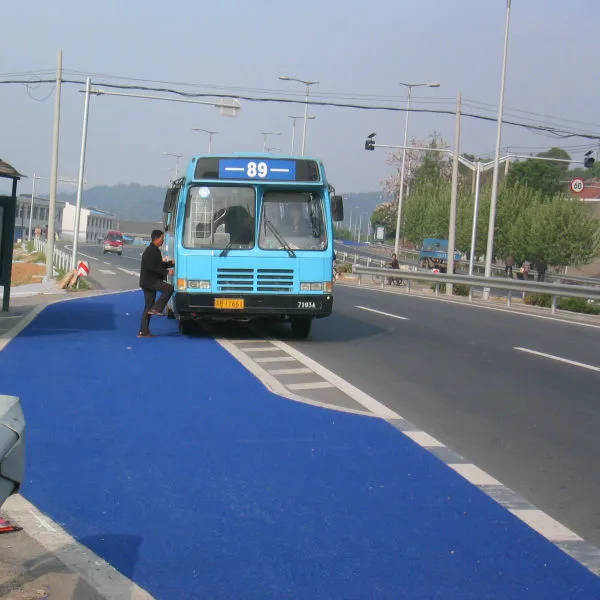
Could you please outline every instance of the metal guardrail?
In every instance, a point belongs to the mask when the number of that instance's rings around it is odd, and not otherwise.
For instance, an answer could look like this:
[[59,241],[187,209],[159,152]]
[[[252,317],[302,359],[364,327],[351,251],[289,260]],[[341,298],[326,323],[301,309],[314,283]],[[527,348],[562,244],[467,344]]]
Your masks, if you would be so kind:
[[[71,266],[71,255],[55,247],[54,249],[53,262],[54,265],[58,270],[69,271]],[[47,255],[47,242],[39,238],[33,238],[34,249],[38,252]]]
[[507,278],[489,277],[435,273],[423,270],[415,271],[380,268],[363,267],[354,265],[353,272],[359,276],[359,285],[362,285],[364,276],[378,277],[383,288],[386,278],[392,277],[407,280],[407,288],[410,293],[410,282],[417,280],[432,282],[436,285],[436,295],[439,295],[439,284],[462,284],[470,287],[470,299],[473,288],[508,290],[507,305],[511,306],[511,292],[515,292],[550,295],[552,299],[551,307],[553,314],[556,310],[556,298],[561,297],[573,297],[591,300],[600,301],[600,287],[515,280]]

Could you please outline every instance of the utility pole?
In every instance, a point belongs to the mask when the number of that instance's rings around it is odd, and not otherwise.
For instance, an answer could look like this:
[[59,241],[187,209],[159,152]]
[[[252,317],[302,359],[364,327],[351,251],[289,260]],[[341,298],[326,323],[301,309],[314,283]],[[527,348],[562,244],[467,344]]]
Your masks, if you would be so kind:
[[[458,167],[459,163],[461,112],[461,93],[459,92],[457,96],[456,122],[455,137],[455,147],[453,157],[452,184],[450,214],[450,221],[448,245],[447,272],[450,275],[454,273],[454,261],[456,223],[458,188]],[[453,293],[452,284],[447,284],[446,289],[446,294],[452,296]]]
[[55,236],[56,198],[57,183],[58,175],[58,151],[59,147],[60,113],[61,88],[62,76],[62,51],[59,49],[57,60],[57,72],[56,81],[54,122],[53,139],[52,162],[49,204],[48,227],[47,252],[46,261],[46,278],[51,281],[54,277],[53,259]]

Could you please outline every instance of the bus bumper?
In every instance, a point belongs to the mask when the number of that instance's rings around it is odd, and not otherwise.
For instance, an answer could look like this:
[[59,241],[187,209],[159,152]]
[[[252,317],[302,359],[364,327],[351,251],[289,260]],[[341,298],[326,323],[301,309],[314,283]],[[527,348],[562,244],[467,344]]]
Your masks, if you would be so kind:
[[[264,317],[301,316],[321,318],[331,315],[333,304],[333,298],[332,294],[316,295],[272,295],[250,294],[222,295],[206,293],[196,293],[176,292],[173,304],[175,314],[180,318],[218,317],[246,319]],[[243,308],[217,308],[218,301],[223,300],[243,300]]]

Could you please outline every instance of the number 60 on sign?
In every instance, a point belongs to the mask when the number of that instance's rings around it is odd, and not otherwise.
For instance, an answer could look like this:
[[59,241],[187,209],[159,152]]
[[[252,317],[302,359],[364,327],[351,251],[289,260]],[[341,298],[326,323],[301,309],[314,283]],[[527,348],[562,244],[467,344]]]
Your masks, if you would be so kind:
[[578,178],[574,178],[571,182],[570,184],[570,188],[574,193],[578,193],[582,192],[585,186],[584,182],[582,179]]

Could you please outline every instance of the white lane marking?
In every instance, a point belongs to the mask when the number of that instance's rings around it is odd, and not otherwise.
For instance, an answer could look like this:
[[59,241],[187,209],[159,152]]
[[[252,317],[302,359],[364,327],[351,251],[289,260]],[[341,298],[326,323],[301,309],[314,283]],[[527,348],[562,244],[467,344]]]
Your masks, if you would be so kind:
[[400,415],[393,411],[383,404],[357,388],[314,360],[305,355],[286,343],[275,340],[271,342],[292,357],[312,370],[316,374],[332,384],[375,415],[385,419],[401,419]]
[[501,486],[503,484],[475,465],[468,463],[449,463],[448,465],[465,479],[474,485],[479,486],[490,485]]
[[23,530],[40,544],[50,553],[54,555],[75,573],[83,578],[100,596],[117,600],[153,600],[153,596],[114,568],[99,556],[77,541],[55,522],[41,512],[20,494],[15,494],[7,499],[2,508],[9,520],[20,524]]
[[243,348],[244,353],[245,352],[274,352],[279,351],[279,349],[275,347],[271,346],[267,346],[269,347],[251,347]]
[[125,273],[133,276],[137,276],[139,274],[136,272],[125,269],[121,267],[117,267],[118,269],[119,270]]
[[322,389],[336,387],[332,383],[325,381],[319,382],[313,382],[290,384],[286,384],[286,388],[293,390],[301,390]]
[[379,293],[391,295],[400,295],[421,300],[428,300],[447,303],[465,307],[501,312],[513,315],[521,316],[553,321],[570,325],[600,329],[600,325],[577,321],[572,321],[560,318],[526,312],[522,312],[516,309],[510,309],[491,306],[487,306],[473,302],[447,299],[439,297],[422,295],[417,293],[406,294],[393,291],[383,290],[376,288],[359,287],[349,284],[337,282],[339,286],[362,291]]
[[432,436],[423,431],[412,431],[403,431],[404,434],[415,442],[419,445],[426,448],[433,447],[444,447],[444,444]]
[[114,271],[106,269],[98,269],[99,272],[108,275],[116,275],[116,273]]
[[355,306],[355,308],[379,314],[385,316],[402,320],[409,320],[407,317],[396,315],[389,313],[370,308],[362,306]]
[[103,264],[108,265],[112,264],[111,263],[107,261],[103,261]]
[[336,411],[345,412],[375,418],[371,413],[361,410],[337,406],[299,396],[289,390],[265,369],[256,363],[263,362],[278,362],[282,359],[295,361],[295,359],[288,357],[274,357],[258,359],[252,359],[228,340],[216,338],[217,342],[265,385],[271,392],[280,396],[300,403],[307,404]]
[[542,511],[537,509],[511,509],[510,512],[523,521],[533,529],[548,539],[556,543],[575,541],[580,541],[583,539],[577,534],[558,522]]
[[269,373],[273,375],[284,375],[305,374],[309,374],[313,372],[307,367],[299,367],[301,368],[275,369],[269,369]]
[[258,358],[254,359],[253,358],[254,362],[261,363],[271,363],[282,362],[295,361],[297,360],[292,357],[288,356],[285,356],[281,357],[276,357]]
[[519,351],[561,362],[575,366],[598,372],[600,372],[600,367],[598,367],[591,365],[575,361],[557,356],[533,350],[521,347],[514,347],[514,349]]

